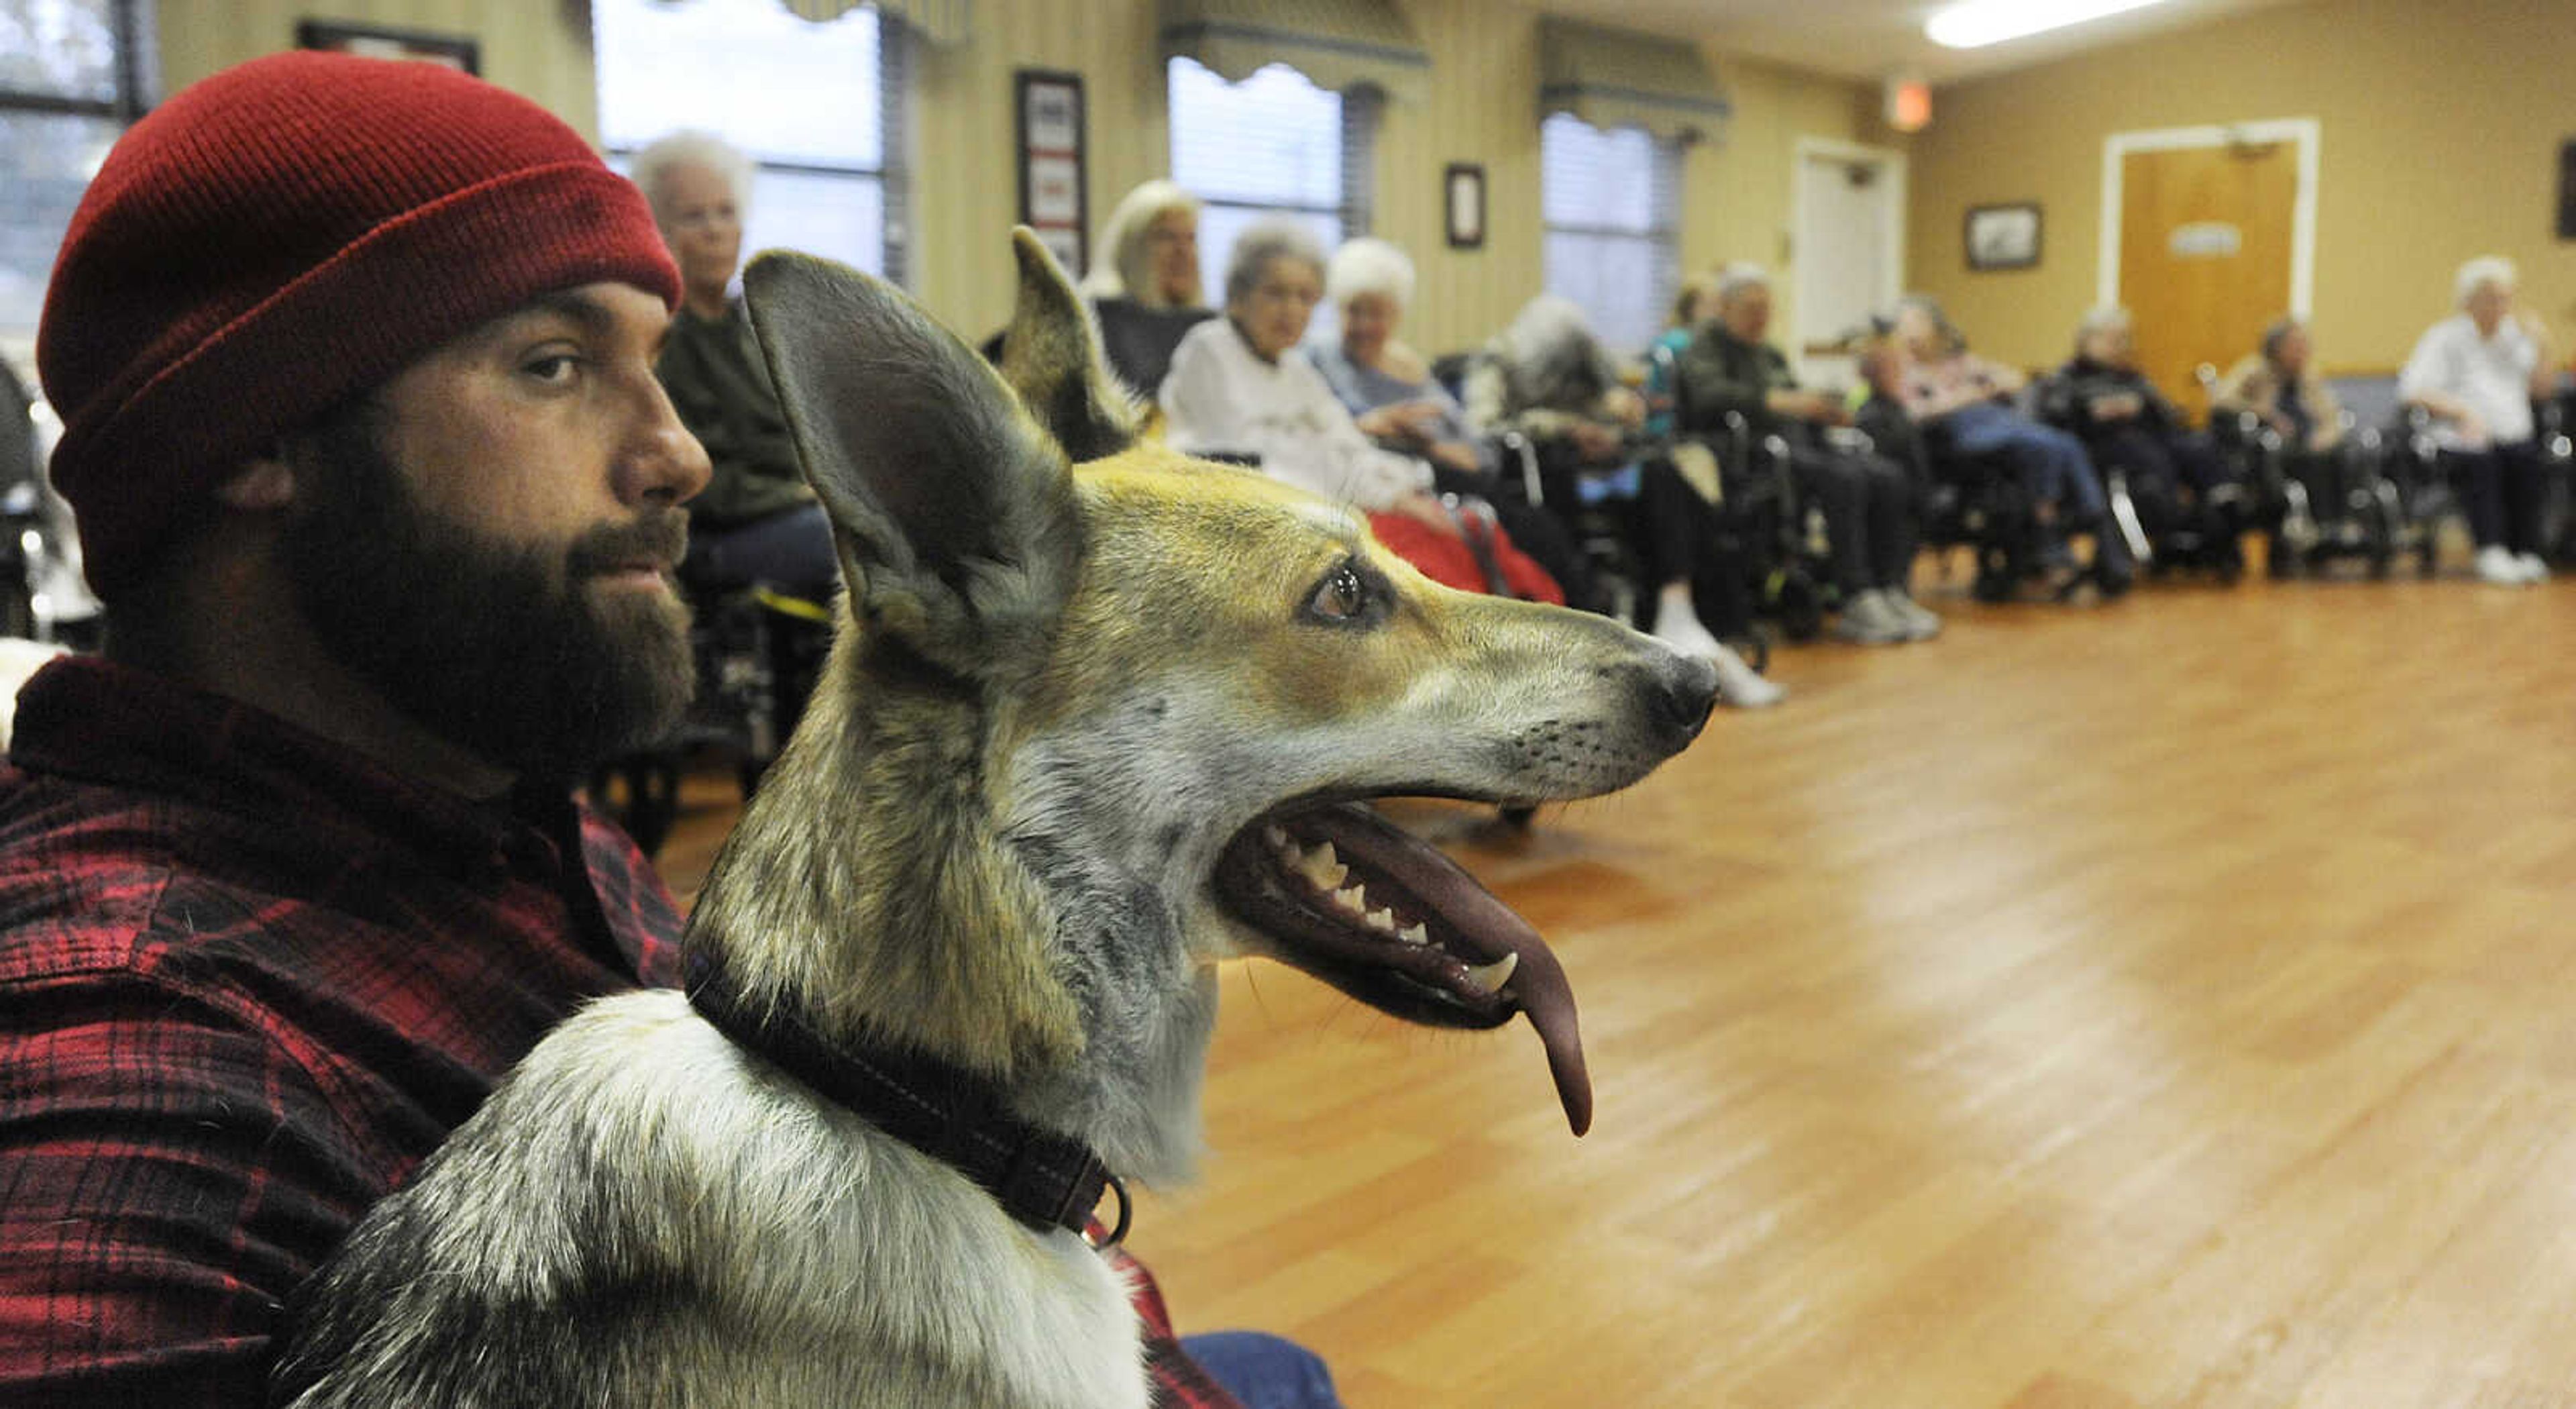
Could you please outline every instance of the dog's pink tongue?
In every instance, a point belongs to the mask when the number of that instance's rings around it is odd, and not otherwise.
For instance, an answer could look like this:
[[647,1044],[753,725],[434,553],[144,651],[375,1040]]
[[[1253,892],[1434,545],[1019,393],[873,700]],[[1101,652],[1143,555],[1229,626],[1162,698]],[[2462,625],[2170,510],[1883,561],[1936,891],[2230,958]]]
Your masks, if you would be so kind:
[[1505,990],[1537,1031],[1546,1050],[1554,1084],[1574,1135],[1584,1135],[1591,1124],[1593,1098],[1571,986],[1559,961],[1536,930],[1448,857],[1361,805],[1341,804],[1308,815],[1300,828],[1366,857],[1368,863],[1435,910],[1475,962],[1492,962],[1516,953],[1519,959]]

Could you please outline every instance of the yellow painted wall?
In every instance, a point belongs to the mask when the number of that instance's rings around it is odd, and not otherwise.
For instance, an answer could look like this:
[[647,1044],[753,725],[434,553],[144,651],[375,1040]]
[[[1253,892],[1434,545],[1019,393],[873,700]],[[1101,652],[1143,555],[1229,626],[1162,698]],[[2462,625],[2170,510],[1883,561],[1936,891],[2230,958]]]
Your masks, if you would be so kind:
[[[999,325],[1008,314],[1012,286],[1005,232],[1016,214],[1012,125],[1014,70],[1035,66],[1082,74],[1089,108],[1090,200],[1097,220],[1135,183],[1168,171],[1165,85],[1155,46],[1155,0],[977,0],[971,43],[953,49],[914,45],[912,289],[937,316],[974,335]],[[1422,103],[1386,103],[1376,156],[1376,232],[1406,247],[1421,277],[1408,338],[1432,351],[1473,345],[1503,325],[1541,281],[1537,4],[1516,0],[1398,0],[1432,57],[1434,79]],[[162,0],[157,19],[164,92],[232,63],[291,46],[297,18],[325,18],[474,36],[482,41],[485,76],[538,100],[588,134],[597,131],[586,4],[578,0]],[[1870,92],[1863,86],[1711,54],[1737,110],[1724,140],[1695,146],[1686,162],[1682,259],[1689,270],[1745,258],[1783,266],[1795,140],[1803,136],[1859,138]],[[1441,174],[1449,162],[1481,163],[1487,171],[1488,239],[1481,251],[1447,249]]]
[[[1967,333],[1989,354],[2025,364],[2061,360],[2074,323],[2095,299],[2104,142],[2112,133],[2282,118],[2315,118],[2321,123],[2318,230],[2314,308],[2320,359],[2336,370],[2386,370],[2401,363],[2421,330],[2448,311],[2451,271],[2474,254],[2501,253],[2521,264],[2525,289],[2567,346],[2576,329],[2576,244],[2553,237],[2557,145],[2576,134],[2568,77],[2576,71],[2576,8],[2557,0],[2322,0],[2280,8],[1937,91],[1934,126],[1911,141],[1910,283],[1941,298]],[[2043,265],[2026,272],[1967,273],[1960,225],[1968,205],[2037,199],[2045,210]]]
[[162,93],[167,93],[227,66],[294,47],[297,21],[307,19],[362,24],[478,39],[482,76],[535,100],[596,140],[596,99],[587,4],[580,0],[162,0],[155,13]]

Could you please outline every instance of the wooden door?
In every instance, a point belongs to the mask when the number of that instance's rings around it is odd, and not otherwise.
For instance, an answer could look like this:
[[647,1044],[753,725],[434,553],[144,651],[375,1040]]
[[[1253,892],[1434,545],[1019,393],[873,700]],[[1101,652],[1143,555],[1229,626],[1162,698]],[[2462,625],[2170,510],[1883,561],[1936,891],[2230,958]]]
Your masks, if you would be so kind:
[[2257,346],[2263,328],[2289,310],[2299,163],[2296,143],[2278,141],[2133,152],[2123,155],[2119,300],[2133,313],[2139,364],[2162,390],[2188,408],[2202,405],[2193,369],[2204,360],[2223,368]]

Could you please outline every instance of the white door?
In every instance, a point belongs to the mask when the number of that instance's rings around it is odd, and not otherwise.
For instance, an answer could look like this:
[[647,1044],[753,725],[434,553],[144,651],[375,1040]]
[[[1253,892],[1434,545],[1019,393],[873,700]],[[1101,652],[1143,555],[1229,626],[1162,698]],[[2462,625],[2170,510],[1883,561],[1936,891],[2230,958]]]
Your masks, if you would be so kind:
[[1848,386],[1853,378],[1851,358],[1835,349],[1844,338],[1891,305],[1900,292],[1903,263],[1904,162],[1901,153],[1817,139],[1800,140],[1793,195],[1794,331],[1790,352],[1807,384],[1823,387]]

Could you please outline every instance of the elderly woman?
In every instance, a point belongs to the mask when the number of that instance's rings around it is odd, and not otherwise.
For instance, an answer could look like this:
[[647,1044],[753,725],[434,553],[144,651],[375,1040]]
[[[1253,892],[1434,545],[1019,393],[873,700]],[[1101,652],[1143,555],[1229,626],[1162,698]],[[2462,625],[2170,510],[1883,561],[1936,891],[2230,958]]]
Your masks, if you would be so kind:
[[1471,420],[1490,427],[1518,431],[1538,447],[1547,503],[1566,507],[1587,502],[1589,488],[1631,503],[1625,533],[1657,594],[1651,633],[1675,648],[1713,661],[1726,702],[1741,708],[1767,707],[1783,697],[1782,687],[1758,675],[1709,628],[1697,609],[1703,593],[1722,632],[1741,633],[1751,624],[1744,562],[1722,548],[1715,508],[1665,457],[1632,450],[1630,439],[1641,430],[1646,410],[1641,398],[1624,386],[1582,308],[1561,297],[1542,295],[1530,301],[1477,361],[1469,375],[1466,401]]
[[688,568],[692,575],[724,587],[763,583],[820,601],[839,588],[839,562],[829,522],[802,475],[777,396],[732,285],[738,264],[754,166],[746,155],[711,135],[683,131],[656,141],[638,154],[631,171],[682,274],[683,302],[674,314],[655,368],[681,420],[705,447],[713,469],[709,484],[690,504],[692,529]]
[[2286,316],[2267,327],[2258,348],[2231,367],[2211,392],[2213,419],[2251,412],[2280,436],[2282,445],[2291,452],[2322,454],[2336,449],[2343,437],[2342,412],[2331,386],[2313,366],[2313,339],[2306,323]]
[[[1325,294],[1337,311],[1340,337],[1334,344],[1308,347],[1307,354],[1362,431],[1382,447],[1430,461],[1438,490],[1456,494],[1491,495],[1497,481],[1499,454],[1493,441],[1468,419],[1457,399],[1431,373],[1426,360],[1396,337],[1415,288],[1415,268],[1401,249],[1383,240],[1365,237],[1346,242],[1334,254],[1326,269]],[[1487,503],[1510,537],[1559,583],[1571,604],[1591,607],[1594,599],[1588,565],[1561,525],[1535,507],[1503,499]]]
[[2220,550],[2224,563],[2236,561],[2229,551],[2245,526],[2246,494],[2238,476],[2207,437],[2191,431],[2182,414],[2136,365],[2133,322],[2126,308],[2104,307],[2090,311],[2077,327],[2072,358],[2041,383],[2037,398],[2042,419],[2075,432],[2096,464],[2125,470],[2132,495],[2151,534],[2188,519]]
[[2101,480],[2083,443],[2070,432],[2042,424],[2017,410],[2012,402],[2028,383],[2019,370],[1976,356],[1933,300],[1916,294],[1899,302],[1893,331],[1907,358],[1903,398],[1936,467],[1947,459],[1992,456],[2004,462],[2060,537],[2073,532],[2092,535],[2095,551],[2091,572],[2100,591],[2110,597],[2126,591],[2135,571],[2123,536],[2111,525]]
[[2455,275],[2456,314],[2425,332],[2399,375],[2398,390],[2405,403],[2431,414],[2442,464],[2458,488],[2477,549],[2474,569],[2480,581],[2505,585],[2541,583],[2549,576],[2539,552],[2545,488],[2532,402],[2550,394],[2554,371],[2547,328],[2533,312],[2515,309],[2517,270],[2507,259],[2488,257],[2467,261]]
[[1150,394],[1166,377],[1174,349],[1192,327],[1214,315],[1203,303],[1198,243],[1200,200],[1173,182],[1157,179],[1140,184],[1117,205],[1099,235],[1101,256],[1079,288],[1092,301],[1110,365],[1128,385]]
[[1158,396],[1171,446],[1192,453],[1253,456],[1268,474],[1366,512],[1380,541],[1434,579],[1467,590],[1502,587],[1517,596],[1560,603],[1565,599],[1554,581],[1494,526],[1461,518],[1435,494],[1430,462],[1380,448],[1371,441],[1298,347],[1323,292],[1324,262],[1320,245],[1302,226],[1279,220],[1247,228],[1229,254],[1224,317],[1202,322],[1181,340]]

